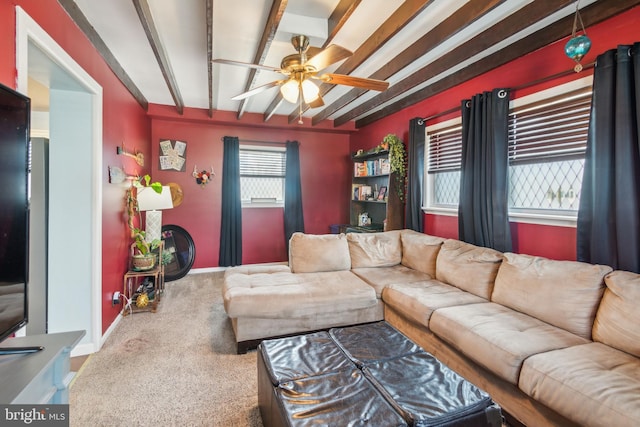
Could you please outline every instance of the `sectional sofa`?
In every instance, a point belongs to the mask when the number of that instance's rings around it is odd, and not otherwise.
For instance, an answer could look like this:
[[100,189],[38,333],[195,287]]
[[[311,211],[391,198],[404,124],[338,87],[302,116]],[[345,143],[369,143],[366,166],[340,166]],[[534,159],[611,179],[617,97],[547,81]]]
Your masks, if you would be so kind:
[[290,240],[289,265],[233,267],[226,271],[223,292],[225,308],[232,322],[240,353],[255,345],[262,339],[384,319],[461,375],[487,392],[509,414],[526,426],[640,426],[640,275],[603,266],[570,261],[559,261],[520,254],[504,253],[451,239],[444,239],[408,230],[375,233],[326,235],[294,234]]

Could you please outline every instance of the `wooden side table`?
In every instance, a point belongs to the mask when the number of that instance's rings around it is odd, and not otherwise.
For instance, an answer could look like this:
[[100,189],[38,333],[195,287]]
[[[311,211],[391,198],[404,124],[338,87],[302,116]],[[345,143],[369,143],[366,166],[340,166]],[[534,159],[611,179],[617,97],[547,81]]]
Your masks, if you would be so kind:
[[[123,296],[125,302],[122,313],[124,317],[129,313],[145,311],[156,312],[159,303],[164,289],[164,267],[161,256],[163,248],[162,243],[158,249],[158,259],[157,264],[153,269],[141,271],[137,271],[130,267],[130,270],[125,273],[123,281]],[[138,298],[146,292],[149,298],[145,305],[138,306],[137,302]],[[145,285],[152,279],[154,285],[150,288]],[[154,295],[150,295],[152,291]],[[141,301],[144,301],[142,296]]]

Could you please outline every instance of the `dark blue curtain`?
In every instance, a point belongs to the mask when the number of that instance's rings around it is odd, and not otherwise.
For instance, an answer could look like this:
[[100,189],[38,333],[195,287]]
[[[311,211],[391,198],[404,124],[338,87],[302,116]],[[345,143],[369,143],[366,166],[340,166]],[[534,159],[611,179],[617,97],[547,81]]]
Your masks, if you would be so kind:
[[408,156],[407,204],[405,214],[405,228],[421,232],[424,230],[423,225],[422,200],[423,190],[424,163],[425,143],[425,125],[422,118],[415,118],[410,120],[409,129]]
[[298,141],[286,141],[286,166],[284,212],[284,221],[285,241],[287,249],[289,240],[291,236],[294,232],[305,232],[304,223],[302,201],[302,196],[300,174],[299,145]]
[[230,266],[241,265],[242,261],[242,214],[240,180],[239,138],[226,136],[223,139],[224,145],[223,162],[222,185],[221,218],[220,241],[219,266]]
[[577,256],[580,261],[608,265],[614,268],[640,273],[640,122],[640,42],[610,50],[598,56],[594,72],[593,93],[584,172],[577,226]]
[[510,227],[508,219],[508,128],[509,92],[505,89],[496,89],[476,95],[470,100],[462,100],[462,155],[460,196],[458,213],[459,229],[459,239],[475,245],[492,248],[503,252],[512,251]]

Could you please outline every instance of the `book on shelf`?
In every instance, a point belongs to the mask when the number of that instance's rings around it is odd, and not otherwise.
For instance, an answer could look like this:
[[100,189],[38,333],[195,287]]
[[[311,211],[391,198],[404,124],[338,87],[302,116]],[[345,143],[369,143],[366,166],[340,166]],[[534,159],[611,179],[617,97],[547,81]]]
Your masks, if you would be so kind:
[[352,200],[361,201],[370,200],[374,199],[375,195],[371,186],[366,185],[352,184]]
[[360,162],[354,162],[354,176],[357,177],[375,176],[389,174],[390,172],[390,167],[389,158],[380,158],[373,160],[367,160]]
[[373,193],[372,192],[372,187],[368,185],[364,185],[360,187],[359,193],[360,199],[358,200],[367,200],[371,198],[372,198]]
[[355,162],[354,165],[354,176],[357,177],[367,176],[367,164],[364,162]]
[[382,158],[380,159],[379,160],[380,174],[389,174],[390,172],[390,163],[388,158]]

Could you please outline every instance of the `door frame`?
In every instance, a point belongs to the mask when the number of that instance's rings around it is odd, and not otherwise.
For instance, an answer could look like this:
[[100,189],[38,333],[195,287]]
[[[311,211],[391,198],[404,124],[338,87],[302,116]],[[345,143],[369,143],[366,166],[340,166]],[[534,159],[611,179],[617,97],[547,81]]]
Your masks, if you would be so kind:
[[27,94],[29,73],[28,60],[28,50],[30,43],[42,51],[58,66],[83,87],[90,96],[92,106],[91,131],[92,157],[85,159],[73,159],[91,164],[92,173],[90,178],[92,191],[91,202],[91,237],[86,239],[88,247],[76,250],[89,250],[91,254],[91,270],[90,274],[91,292],[91,311],[89,323],[78,328],[87,330],[85,337],[72,352],[73,356],[92,353],[98,351],[103,344],[101,295],[102,295],[102,167],[103,160],[102,151],[102,100],[103,96],[102,88],[79,64],[20,7],[16,5],[16,54],[17,90],[23,94]]

